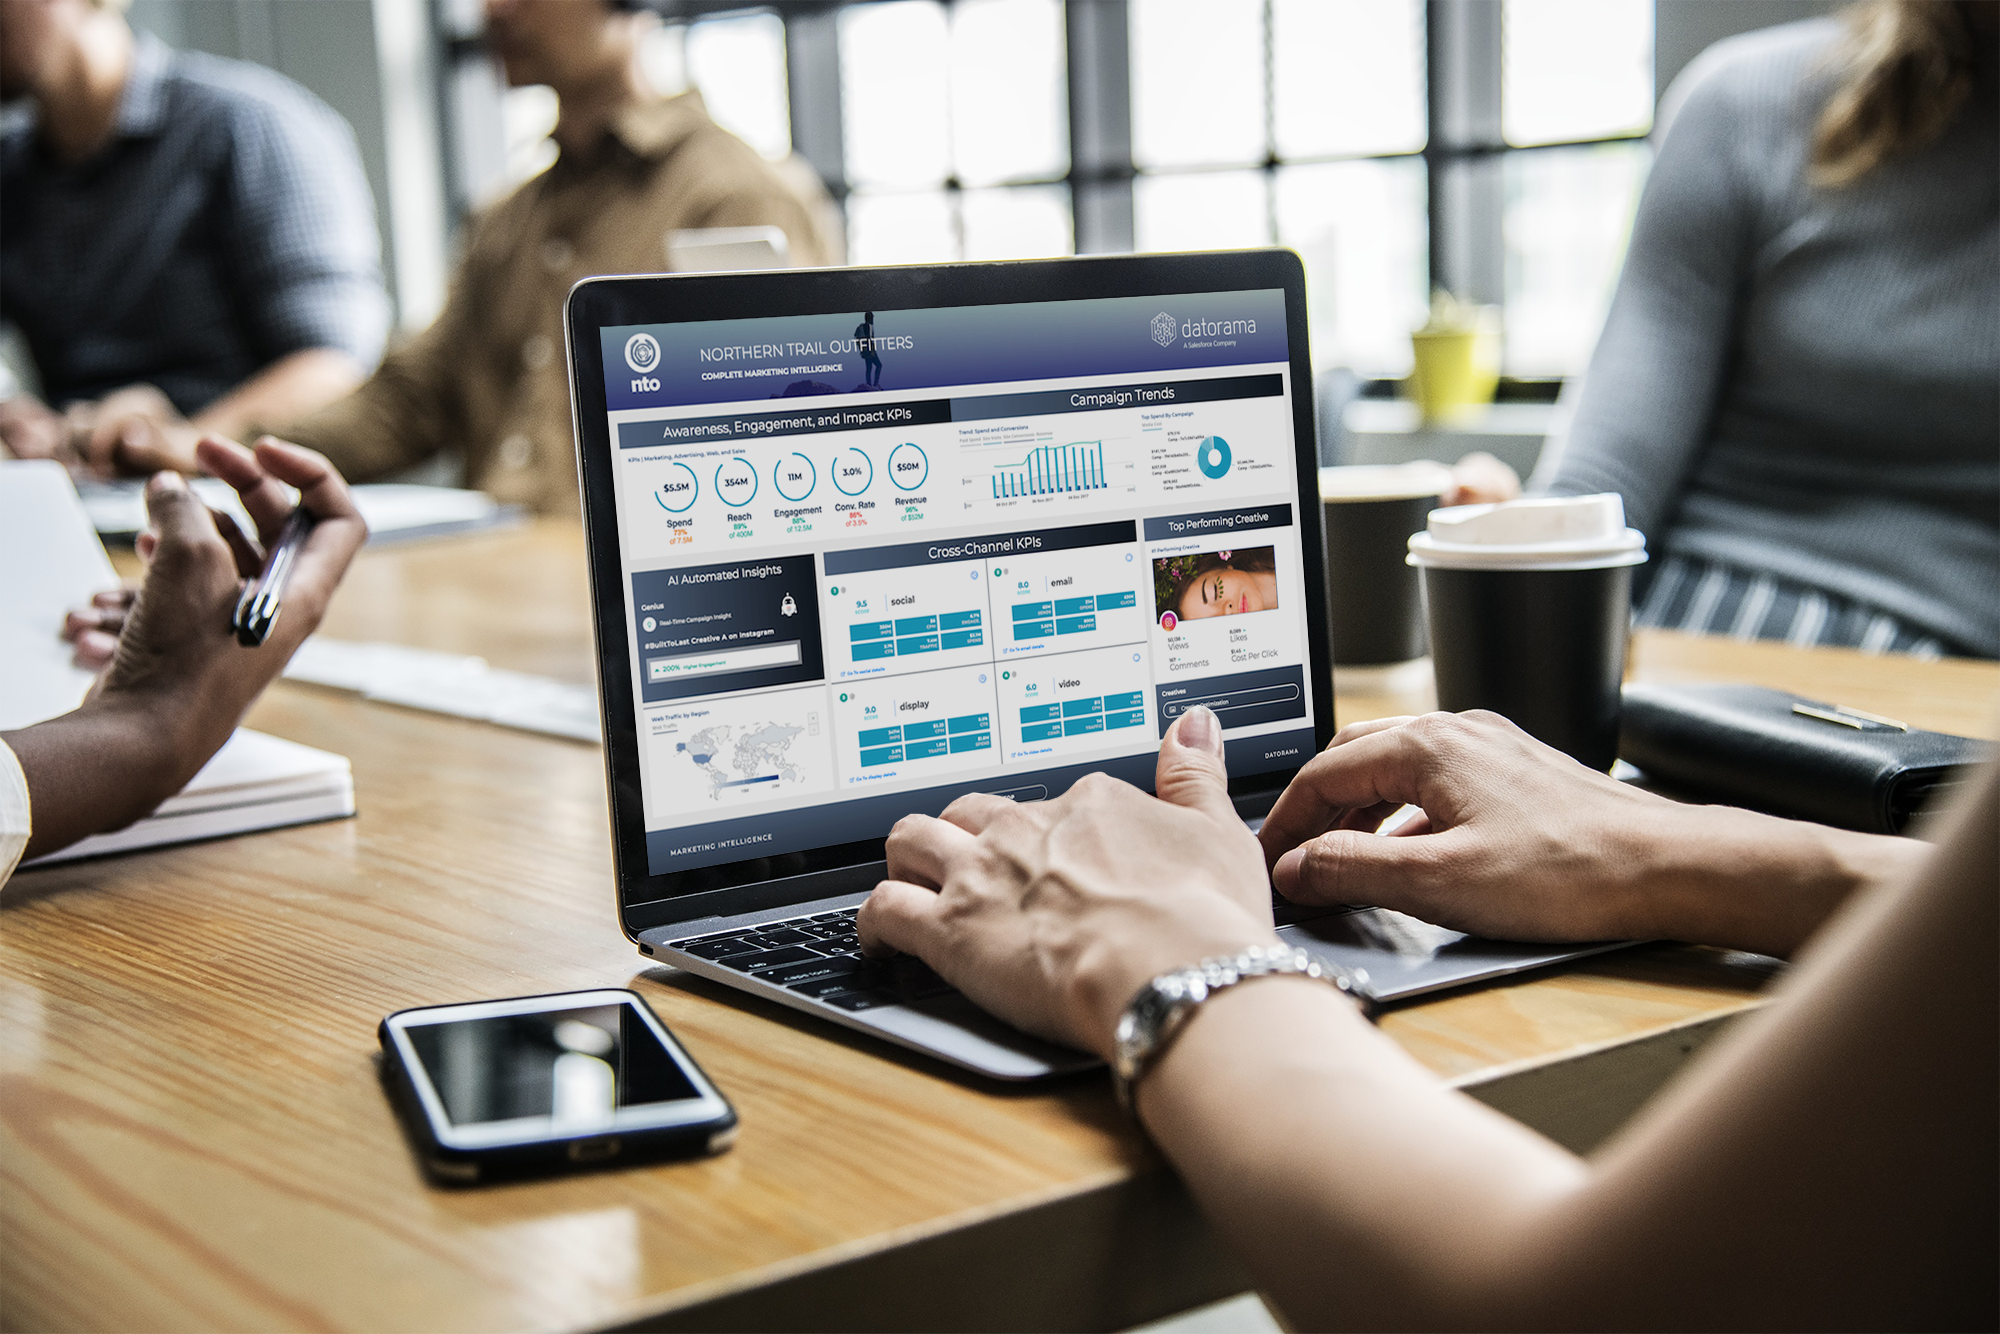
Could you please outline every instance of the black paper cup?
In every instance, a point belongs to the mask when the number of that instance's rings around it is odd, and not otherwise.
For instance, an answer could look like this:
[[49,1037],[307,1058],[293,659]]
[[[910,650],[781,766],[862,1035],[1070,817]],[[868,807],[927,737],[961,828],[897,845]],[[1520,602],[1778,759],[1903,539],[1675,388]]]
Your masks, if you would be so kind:
[[1342,667],[1384,666],[1421,658],[1428,649],[1419,574],[1406,560],[1408,538],[1425,527],[1426,518],[1452,483],[1449,470],[1441,464],[1421,463],[1411,465],[1335,467],[1319,471],[1327,556],[1327,597],[1333,663]]
[[1617,760],[1622,681],[1629,632],[1631,568],[1646,559],[1643,535],[1625,526],[1621,498],[1609,495],[1532,499],[1435,511],[1409,543],[1409,562],[1421,571],[1438,705],[1446,711],[1489,710],[1507,717],[1533,736],[1601,772]]
[[1621,691],[1629,624],[1631,565],[1573,570],[1422,568],[1439,708],[1455,712],[1481,708],[1504,715],[1535,737],[1599,771],[1608,771],[1617,757]]

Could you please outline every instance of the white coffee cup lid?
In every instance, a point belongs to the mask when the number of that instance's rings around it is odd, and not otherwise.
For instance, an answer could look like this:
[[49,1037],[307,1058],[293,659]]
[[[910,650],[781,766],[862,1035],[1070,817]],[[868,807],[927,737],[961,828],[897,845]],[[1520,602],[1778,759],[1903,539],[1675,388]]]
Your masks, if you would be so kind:
[[1441,568],[1549,569],[1602,568],[1641,564],[1647,559],[1643,533],[1626,526],[1621,497],[1616,492],[1576,497],[1536,497],[1496,503],[1452,507],[1431,511],[1426,530],[1410,537],[1408,564]]
[[1350,465],[1320,468],[1319,473],[1319,490],[1322,500],[1365,501],[1441,497],[1452,491],[1454,483],[1450,467],[1434,461],[1424,460],[1394,465]]

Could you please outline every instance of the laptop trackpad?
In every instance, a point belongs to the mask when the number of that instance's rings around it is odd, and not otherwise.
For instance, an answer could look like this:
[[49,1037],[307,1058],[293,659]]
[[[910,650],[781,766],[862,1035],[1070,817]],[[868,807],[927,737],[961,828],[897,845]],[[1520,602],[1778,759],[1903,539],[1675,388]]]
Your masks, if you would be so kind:
[[1624,942],[1550,945],[1492,941],[1443,928],[1389,909],[1369,908],[1283,926],[1277,931],[1281,939],[1303,948],[1316,959],[1349,971],[1366,970],[1369,980],[1366,990],[1376,1000],[1393,1000],[1445,987],[1473,982],[1617,948]]
[[879,1030],[1001,1078],[1026,1079],[1087,1069],[1102,1064],[1095,1056],[1033,1038],[981,1010],[965,997],[955,993],[904,1005],[888,1006],[853,1014],[850,1021]]

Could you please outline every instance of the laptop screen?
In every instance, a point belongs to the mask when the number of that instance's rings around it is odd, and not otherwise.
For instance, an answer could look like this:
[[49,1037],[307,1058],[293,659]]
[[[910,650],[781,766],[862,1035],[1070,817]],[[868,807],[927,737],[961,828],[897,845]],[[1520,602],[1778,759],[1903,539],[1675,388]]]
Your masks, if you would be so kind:
[[599,327],[620,560],[628,594],[626,650],[649,875],[658,876],[885,836],[897,819],[978,790],[1027,799],[1057,796],[1083,774],[1100,769],[1149,787],[1161,734],[1186,708],[1205,703],[1222,719],[1232,776],[1296,769],[1315,749],[1303,560],[1298,459],[1283,288]]

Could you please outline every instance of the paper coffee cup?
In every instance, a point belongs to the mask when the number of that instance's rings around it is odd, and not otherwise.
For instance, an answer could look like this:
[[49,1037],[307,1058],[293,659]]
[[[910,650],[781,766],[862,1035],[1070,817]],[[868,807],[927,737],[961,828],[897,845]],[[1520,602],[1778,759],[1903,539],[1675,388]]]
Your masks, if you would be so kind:
[[1534,736],[1598,770],[1608,770],[1616,757],[1621,685],[1629,627],[1631,568],[1647,559],[1643,534],[1626,526],[1618,494],[1536,499],[1434,510],[1422,531],[1409,538],[1407,562],[1421,571],[1439,704],[1445,710],[1488,709],[1506,716]]
[[1327,553],[1327,601],[1333,660],[1338,667],[1386,666],[1422,657],[1427,648],[1418,572],[1406,563],[1407,542],[1454,485],[1450,469],[1440,463],[1422,461],[1399,465],[1328,467],[1318,473]]

